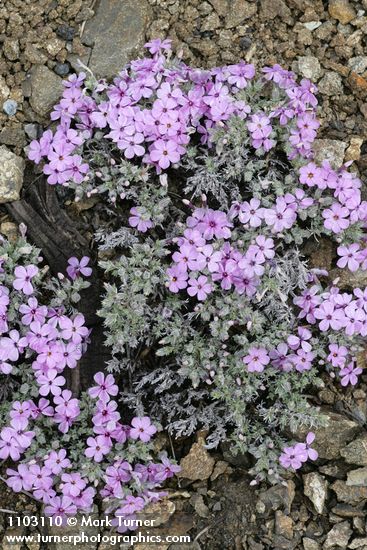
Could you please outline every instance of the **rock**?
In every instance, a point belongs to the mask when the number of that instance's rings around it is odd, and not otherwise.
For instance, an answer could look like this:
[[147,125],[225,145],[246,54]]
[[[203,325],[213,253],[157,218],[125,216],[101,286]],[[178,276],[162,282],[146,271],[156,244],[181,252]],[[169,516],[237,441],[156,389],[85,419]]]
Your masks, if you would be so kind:
[[351,505],[357,505],[363,501],[367,500],[367,487],[348,486],[345,481],[341,480],[337,480],[331,485],[331,489],[337,494],[337,498],[340,502],[344,502]]
[[351,529],[348,521],[344,521],[335,525],[328,533],[325,541],[323,547],[324,550],[330,550],[336,547],[344,549],[347,547],[350,538],[352,534],[352,530]]
[[363,517],[365,516],[365,512],[362,510],[346,504],[337,504],[336,506],[332,508],[331,512],[335,515],[342,517],[352,518]]
[[210,513],[209,509],[205,504],[203,496],[197,493],[195,493],[191,496],[190,500],[190,504],[194,507],[195,511],[201,518],[205,518],[209,517]]
[[19,41],[15,39],[8,38],[4,40],[3,47],[3,51],[6,58],[10,61],[14,61],[18,59],[20,54]]
[[213,472],[210,478],[212,482],[213,481],[225,473],[230,473],[232,470],[226,461],[217,461],[215,465]]
[[317,58],[313,56],[300,56],[297,61],[297,65],[299,73],[304,77],[313,81],[317,81],[322,74],[322,69],[320,64]]
[[75,29],[65,24],[61,24],[56,30],[56,34],[62,39],[66,41],[72,41],[74,37],[75,33]]
[[339,21],[344,25],[355,19],[356,13],[354,9],[351,5],[348,0],[330,0],[328,6],[328,10],[331,17]]
[[246,36],[241,38],[239,44],[241,49],[245,51],[246,51],[250,48],[252,44],[252,40],[250,37]]
[[356,439],[343,448],[340,453],[345,460],[348,464],[353,464],[363,466],[367,466],[367,434],[364,435]]
[[331,71],[326,73],[322,79],[318,82],[318,88],[319,92],[324,94],[330,96],[338,95],[343,93],[343,88],[342,79],[340,75],[335,72]]
[[348,548],[352,550],[358,549],[365,550],[363,549],[367,548],[367,538],[365,537],[361,538],[356,538],[349,544]]
[[246,20],[252,17],[256,14],[257,10],[256,3],[251,4],[245,0],[233,0],[230,5],[230,8],[227,16],[225,20],[225,28],[227,29],[239,26]]
[[218,15],[214,12],[211,13],[211,14],[204,18],[202,24],[200,28],[201,32],[211,31],[217,29],[221,26],[221,23]]
[[351,160],[355,161],[359,160],[359,159],[361,155],[361,148],[364,141],[364,139],[360,137],[356,136],[351,138],[349,147],[346,151],[344,161],[346,162]]
[[281,0],[261,0],[261,13],[262,19],[266,20],[266,21],[274,19],[277,17],[286,22],[292,22],[291,12],[285,1]]
[[27,136],[32,140],[37,139],[38,137],[38,130],[39,126],[37,124],[33,123],[29,123],[24,125],[24,129]]
[[314,506],[317,513],[322,514],[324,510],[325,501],[327,500],[328,483],[325,478],[316,472],[312,472],[303,476],[304,488],[304,494],[310,499]]
[[367,96],[367,80],[361,76],[356,73],[355,71],[351,71],[351,72],[348,78],[348,82],[352,90],[357,93],[363,97]]
[[4,102],[8,97],[10,94],[10,90],[6,83],[6,82],[4,77],[0,76],[0,106],[2,106]]
[[6,237],[9,241],[13,243],[17,241],[19,237],[19,232],[18,227],[15,223],[11,222],[3,222],[0,226],[0,233],[6,236]]
[[310,22],[303,23],[304,27],[309,30],[311,31],[315,30],[321,26],[322,24],[322,22],[320,21],[308,21]]
[[13,127],[8,127],[3,129],[0,133],[0,143],[2,144],[20,147],[24,147],[25,143],[25,134],[22,127],[11,128]]
[[123,3],[119,0],[100,0],[96,15],[86,23],[83,38],[94,42],[89,65],[97,78],[115,76],[131,58],[139,47],[143,44],[146,29],[150,14],[150,9],[146,1],[125,0]]
[[215,461],[205,448],[205,437],[199,433],[197,442],[193,444],[188,454],[182,459],[180,464],[181,468],[180,476],[193,481],[198,480],[204,480],[209,478],[213,471]]
[[20,199],[20,192],[23,182],[24,164],[24,160],[20,157],[11,152],[6,146],[0,146],[0,203],[5,203],[14,201]]
[[44,45],[45,49],[46,49],[50,56],[55,57],[61,50],[64,46],[64,42],[58,38],[53,38],[48,40],[47,40]]
[[320,550],[321,547],[320,546],[318,542],[313,539],[306,537],[302,539],[303,545],[303,549],[306,550]]
[[154,527],[166,524],[174,513],[176,509],[175,505],[171,500],[165,499],[160,501],[151,503],[143,509],[145,510],[141,515],[143,520],[144,519],[154,520]]
[[54,69],[54,72],[61,77],[62,77],[66,76],[69,72],[70,71],[70,67],[69,63],[57,63]]
[[30,103],[33,110],[38,114],[42,116],[46,116],[51,111],[53,107],[59,100],[63,90],[62,81],[60,77],[43,65],[38,65],[32,69],[30,81],[31,83],[31,90]]
[[20,542],[15,542],[9,541],[10,537],[20,537],[24,535],[24,528],[16,528],[14,529],[7,529],[2,540],[2,547],[1,545],[2,550],[21,550],[22,547],[23,549],[23,544]]
[[283,536],[292,541],[294,533],[293,530],[293,521],[291,517],[286,515],[282,512],[278,510],[275,514],[275,531],[277,535]]
[[259,503],[264,505],[264,510],[272,510],[274,511],[280,509],[284,510],[285,512],[289,514],[291,509],[292,503],[294,499],[295,495],[295,485],[292,480],[288,480],[286,486],[281,484],[275,485],[264,491],[259,494]]
[[348,472],[346,484],[348,486],[367,486],[367,467],[363,467],[365,468],[361,468]]
[[12,99],[7,99],[3,104],[3,111],[9,116],[13,116],[15,115],[17,111],[18,105],[16,101]]
[[32,44],[28,43],[26,46],[24,53],[25,57],[30,63],[35,64],[39,64],[44,65],[47,61],[47,56],[36,47]]
[[367,56],[358,56],[356,57],[350,58],[348,61],[348,65],[352,71],[357,72],[355,73],[360,74],[364,72],[367,68]]
[[347,144],[343,141],[327,139],[316,139],[313,143],[313,148],[315,155],[315,161],[320,164],[321,164],[323,160],[328,160],[334,169],[340,168],[344,161],[344,156]]

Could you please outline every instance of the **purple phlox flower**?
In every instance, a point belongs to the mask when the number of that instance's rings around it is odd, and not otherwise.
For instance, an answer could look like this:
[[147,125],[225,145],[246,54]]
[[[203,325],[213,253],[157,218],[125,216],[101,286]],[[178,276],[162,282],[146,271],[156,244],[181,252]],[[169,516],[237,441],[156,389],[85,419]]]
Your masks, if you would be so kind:
[[169,290],[174,293],[178,293],[180,289],[185,289],[187,286],[188,274],[186,269],[182,267],[182,265],[177,264],[167,269],[168,282],[167,283]]
[[9,414],[10,418],[15,419],[28,419],[31,415],[31,406],[30,402],[26,401],[22,402],[18,401],[14,401],[12,405],[12,409],[11,409]]
[[46,516],[60,517],[64,519],[67,516],[75,516],[77,511],[77,507],[73,502],[74,499],[67,496],[60,497],[56,496],[51,498],[48,504],[44,510]]
[[315,355],[311,352],[307,352],[302,349],[298,349],[296,354],[293,355],[292,359],[296,369],[299,372],[303,372],[307,370],[310,370],[312,366],[312,362],[315,357]]
[[58,376],[56,369],[49,369],[46,374],[42,374],[37,377],[37,382],[40,386],[39,391],[40,395],[45,396],[50,393],[55,396],[60,395],[61,393],[61,387],[67,382],[63,376]]
[[360,256],[360,251],[359,244],[354,243],[348,246],[339,246],[337,249],[337,253],[340,257],[337,263],[337,267],[343,268],[347,267],[352,272],[358,271],[360,264],[359,258]]
[[279,460],[280,464],[285,468],[290,468],[297,469],[301,468],[303,463],[307,461],[308,455],[306,445],[302,443],[299,443],[292,447],[285,447],[282,454],[280,455]]
[[153,162],[158,164],[159,167],[163,169],[167,169],[171,163],[177,163],[180,159],[180,154],[178,151],[178,146],[176,142],[172,140],[165,140],[159,139],[154,142],[154,146],[150,148],[150,157]]
[[157,429],[151,422],[150,418],[146,416],[142,417],[136,417],[132,419],[131,424],[132,428],[131,428],[129,433],[129,437],[133,439],[139,439],[144,442],[148,442],[151,438],[157,431]]
[[232,224],[228,219],[226,213],[218,210],[207,209],[204,213],[203,219],[198,222],[197,229],[202,232],[203,237],[207,240],[211,240],[215,237],[219,239],[221,238],[226,239],[230,238],[231,234],[231,230]]
[[23,450],[14,436],[15,433],[13,429],[9,428],[3,428],[0,434],[0,458],[5,460],[9,457],[14,461],[18,461]]
[[325,228],[337,234],[346,229],[351,224],[347,218],[349,217],[349,210],[338,203],[333,203],[329,209],[325,209],[322,213],[324,220],[324,224]]
[[82,338],[88,335],[88,329],[84,326],[85,320],[82,314],[78,313],[73,319],[67,318],[61,318],[59,322],[60,327],[62,330],[61,335],[63,339],[70,340],[75,344],[81,344]]
[[122,501],[121,505],[118,510],[118,514],[121,515],[132,514],[140,511],[144,508],[146,504],[144,499],[140,497],[135,497],[131,495],[127,495],[123,501]]
[[188,269],[195,270],[197,263],[198,256],[198,252],[196,248],[189,244],[182,244],[179,251],[174,252],[172,256],[173,261],[177,263],[182,269],[187,271]]
[[68,275],[69,275],[70,279],[74,280],[78,277],[82,275],[86,277],[91,276],[92,272],[92,268],[87,266],[90,260],[89,256],[83,256],[80,261],[75,257],[69,258],[68,262],[68,266],[66,269]]
[[306,442],[305,444],[307,452],[308,458],[311,460],[317,460],[318,456],[318,452],[310,447],[315,439],[315,435],[313,432],[309,432],[306,437]]
[[208,278],[204,275],[200,275],[197,279],[189,278],[188,282],[190,286],[188,287],[187,291],[190,296],[197,296],[197,299],[201,301],[205,300],[212,291],[212,285],[208,282]]
[[305,327],[298,327],[297,331],[299,335],[291,335],[287,338],[287,342],[289,346],[292,350],[296,350],[300,347],[306,352],[311,352],[311,346],[308,341],[312,336],[311,332]]
[[260,226],[262,222],[263,218],[263,210],[261,206],[260,200],[253,198],[248,202],[244,201],[241,205],[241,209],[239,213],[239,219],[241,223],[246,224],[248,223],[251,227],[255,228]]
[[46,456],[44,460],[45,466],[50,470],[53,475],[58,475],[65,469],[71,467],[71,461],[67,458],[67,454],[65,449],[61,449],[58,451],[50,451]]
[[32,321],[37,321],[41,324],[43,324],[47,315],[47,307],[38,305],[37,299],[31,296],[28,300],[27,304],[22,304],[19,309],[19,310],[23,315],[21,319],[23,324],[27,326],[31,324]]
[[37,406],[33,401],[30,402],[31,410],[31,414],[33,419],[37,419],[41,414],[45,416],[53,416],[54,414],[54,410],[52,406],[50,406],[50,401],[46,399],[42,398],[40,398]]
[[101,462],[106,454],[110,452],[111,448],[111,444],[108,444],[104,436],[100,435],[95,438],[91,437],[87,438],[87,443],[88,447],[85,451],[85,455],[89,458],[94,459],[95,462]]
[[274,349],[270,350],[269,355],[271,362],[273,366],[278,368],[285,372],[292,370],[293,366],[288,355],[288,347],[285,343],[281,343]]
[[29,265],[25,267],[21,266],[17,266],[14,271],[15,278],[13,282],[13,287],[17,290],[22,292],[27,295],[31,295],[34,291],[34,289],[31,283],[33,277],[37,275],[39,271],[37,267],[33,265]]
[[23,491],[29,491],[32,487],[32,483],[30,482],[29,475],[28,464],[19,464],[16,470],[8,468],[6,471],[7,477],[6,484],[16,493]]
[[59,361],[58,367],[61,371],[67,366],[72,369],[76,367],[78,362],[82,355],[81,344],[77,345],[71,342],[67,344],[61,343],[60,348],[61,357]]
[[155,475],[155,480],[161,482],[174,476],[181,471],[181,467],[173,463],[169,460],[167,456],[162,456],[161,463],[158,467],[157,472]]
[[348,384],[355,385],[358,383],[358,377],[362,372],[362,368],[358,367],[356,367],[353,361],[346,366],[341,369],[339,374],[341,378],[341,385],[343,386],[347,386]]
[[115,383],[115,380],[112,374],[105,375],[101,372],[95,373],[94,380],[97,385],[87,391],[92,398],[101,400],[102,402],[106,402],[110,400],[110,396],[116,396],[118,393],[118,387]]
[[248,372],[261,372],[264,370],[265,366],[269,364],[270,358],[266,349],[257,347],[250,347],[247,355],[243,357],[243,361],[247,366]]
[[314,314],[315,318],[319,320],[319,327],[322,332],[324,332],[330,329],[336,330],[340,330],[345,324],[345,312],[341,309],[336,309],[334,304],[329,301],[324,301],[319,307],[315,309]]
[[243,61],[242,61],[235,65],[229,65],[228,68],[230,75],[228,78],[229,83],[236,86],[236,88],[241,89],[247,87],[248,80],[251,80],[255,75],[255,67],[251,64],[247,64]]
[[115,427],[116,422],[120,420],[120,413],[116,410],[118,406],[115,401],[109,401],[105,403],[102,401],[97,401],[97,409],[96,413],[93,417],[92,422],[97,426],[107,426],[108,430],[111,426]]
[[23,352],[27,345],[27,340],[25,337],[21,337],[17,330],[14,329],[9,332],[9,337],[0,337],[0,359],[4,361],[10,360],[11,361],[18,361],[19,355]]
[[77,496],[81,491],[85,489],[86,485],[86,481],[82,478],[80,474],[76,472],[77,473],[63,474],[61,477],[62,484],[60,485],[63,495],[72,498]]
[[130,211],[131,216],[129,218],[129,225],[136,228],[139,231],[143,233],[147,232],[147,230],[155,226],[154,225],[150,217],[150,213],[143,207],[133,207]]
[[286,229],[290,229],[296,220],[297,215],[293,208],[288,205],[286,201],[283,197],[278,197],[276,201],[275,207],[273,209],[269,209],[263,208],[264,216],[266,224],[271,227],[273,233],[278,233]]
[[151,54],[156,54],[160,52],[160,50],[170,50],[171,46],[172,40],[168,39],[160,40],[162,39],[153,39],[145,44],[144,47],[148,49]]
[[255,244],[258,248],[256,254],[257,258],[261,264],[267,260],[272,259],[275,255],[274,245],[274,241],[272,238],[268,238],[263,235],[258,235],[255,240]]
[[337,367],[342,368],[345,364],[348,355],[348,351],[346,347],[344,346],[340,346],[336,344],[330,344],[329,347],[329,352],[330,352],[327,358],[328,361],[330,361],[333,367]]

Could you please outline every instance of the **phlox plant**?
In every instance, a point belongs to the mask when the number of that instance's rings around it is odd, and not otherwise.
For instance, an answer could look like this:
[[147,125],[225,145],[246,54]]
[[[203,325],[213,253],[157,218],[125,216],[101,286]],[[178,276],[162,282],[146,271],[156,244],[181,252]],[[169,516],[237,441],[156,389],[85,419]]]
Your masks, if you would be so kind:
[[322,239],[332,243],[337,268],[353,271],[367,268],[365,236],[367,204],[361,197],[361,180],[344,165],[336,168],[326,161],[316,164],[312,147],[318,128],[316,86],[306,79],[298,83],[295,74],[276,65],[256,71],[254,66],[245,62],[206,70],[189,67],[172,54],[169,40],[154,40],[145,45],[152,56],[131,61],[110,84],[82,73],[67,80],[62,98],[50,116],[58,126],[30,144],[29,158],[40,164],[49,184],[74,190],[77,198],[98,194],[105,214],[97,233],[105,278],[105,293],[99,314],[103,317],[112,358],[106,366],[123,391],[122,398],[141,417],[148,413],[176,435],[190,435],[200,428],[209,429],[208,448],[230,440],[233,452],[249,452],[255,457],[253,472],[258,478],[279,479],[279,453],[284,446],[280,465],[295,468],[316,454],[307,450],[313,436],[293,449],[286,441],[286,433],[304,425],[311,427],[321,421],[318,410],[310,405],[305,392],[322,385],[325,375],[337,377],[342,386],[355,385],[362,370],[356,363],[367,332],[367,289],[340,289],[325,270],[311,267],[308,255]]
[[157,429],[146,416],[132,418],[131,424],[122,424],[117,400],[118,388],[112,375],[99,372],[94,377],[94,385],[79,395],[74,395],[67,385],[70,371],[76,368],[89,343],[90,331],[85,325],[84,316],[75,308],[81,294],[90,284],[83,278],[90,276],[89,258],[70,258],[66,277],[51,278],[46,266],[41,267],[42,259],[40,251],[27,242],[22,227],[22,236],[13,244],[1,237],[0,244],[0,369],[1,388],[0,411],[0,460],[6,464],[6,478],[0,478],[17,493],[22,491],[44,506],[44,514],[61,518],[81,512],[91,512],[95,504],[102,503],[106,513],[115,516],[113,522],[119,531],[128,531],[125,520],[131,520],[148,505],[165,495],[158,489],[166,479],[172,477],[179,469],[163,454],[158,462],[153,460],[151,440]]

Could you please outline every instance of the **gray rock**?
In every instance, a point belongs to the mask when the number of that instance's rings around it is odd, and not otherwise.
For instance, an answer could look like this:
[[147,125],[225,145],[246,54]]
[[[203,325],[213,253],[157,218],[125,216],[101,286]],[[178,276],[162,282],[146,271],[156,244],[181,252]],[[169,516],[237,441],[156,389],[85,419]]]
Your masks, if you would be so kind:
[[314,506],[317,513],[322,514],[324,510],[324,507],[327,496],[328,487],[328,483],[325,478],[316,472],[312,472],[303,476],[304,488],[304,494],[310,499]]
[[0,146],[0,203],[5,203],[14,201],[20,199],[20,192],[23,182],[24,164],[24,160],[20,157],[11,152],[6,146]]
[[9,116],[13,116],[16,114],[18,106],[18,104],[15,100],[9,99],[7,99],[3,104],[3,111]]
[[24,131],[22,127],[10,128],[5,127],[0,133],[0,143],[2,144],[21,147],[25,146],[25,135]]
[[330,550],[335,548],[340,548],[345,549],[347,546],[352,533],[348,520],[335,525],[328,533],[325,541],[323,547],[324,550]]
[[315,155],[315,161],[320,164],[324,160],[328,160],[333,168],[339,168],[343,164],[345,152],[347,145],[345,142],[337,140],[325,139],[316,139],[313,144],[313,148]]
[[330,15],[344,25],[350,22],[356,17],[356,13],[354,9],[351,5],[348,0],[330,0],[328,6],[328,10]]
[[29,138],[33,140],[38,138],[38,125],[34,123],[29,123],[24,125],[24,129],[26,134]]
[[34,67],[31,73],[30,84],[31,82],[31,90],[30,103],[33,110],[38,114],[42,116],[46,116],[51,111],[53,107],[59,100],[63,90],[62,79],[44,65],[39,65]]
[[353,505],[357,505],[363,501],[367,500],[367,487],[352,486],[348,486],[345,481],[341,480],[337,480],[331,485],[331,489],[336,493],[338,501],[343,502],[347,504]]
[[343,91],[342,77],[336,72],[331,71],[326,73],[320,81],[318,85],[319,92],[329,96],[340,95]]
[[320,546],[318,542],[313,539],[306,537],[302,539],[303,545],[303,549],[306,550],[320,550],[321,547]]
[[4,101],[9,97],[10,91],[9,87],[7,85],[4,77],[0,76],[0,105],[3,105]]
[[89,64],[91,69],[97,78],[115,76],[131,58],[144,41],[146,28],[150,15],[150,8],[145,0],[136,1],[132,0],[100,0],[96,15],[86,23],[83,39],[94,43]]
[[340,454],[345,460],[348,464],[352,464],[364,466],[367,466],[367,435],[365,434],[350,443],[342,449]]
[[56,34],[62,39],[68,41],[72,41],[74,37],[75,33],[75,29],[65,24],[61,24],[56,30]]
[[320,64],[317,58],[313,56],[303,56],[298,58],[297,62],[298,70],[302,76],[313,81],[317,81],[322,74],[322,69]]
[[70,67],[69,63],[57,63],[54,69],[54,72],[61,77],[62,77],[66,76],[69,72],[70,71]]
[[252,17],[256,14],[257,10],[256,4],[251,4],[244,0],[234,0],[231,4],[228,14],[225,20],[225,27],[227,29],[236,27],[242,24],[246,20]]
[[315,30],[321,26],[322,24],[322,22],[320,21],[311,21],[303,23],[303,26],[307,29],[311,31]]
[[367,538],[365,537],[361,538],[356,538],[349,544],[348,548],[352,550],[358,549],[363,550],[366,548],[367,548]]
[[359,468],[355,470],[348,472],[346,484],[348,486],[367,486],[367,467],[362,467],[364,468]]
[[292,21],[291,11],[286,2],[282,0],[262,0],[260,4],[261,4],[261,18],[267,21],[274,19],[278,17],[287,23],[291,23]]
[[[340,451],[356,436],[360,429],[359,425],[355,422],[340,414],[327,410],[321,410],[326,425],[313,429],[316,436],[313,446],[318,452],[320,458],[324,458],[330,460],[340,458]],[[309,430],[305,428],[302,428],[293,433],[294,437],[299,441],[304,440]]]
[[13,61],[17,60],[19,57],[20,51],[19,42],[17,39],[7,38],[4,42],[3,47],[3,51],[5,56],[8,60]]
[[351,58],[348,61],[348,65],[352,71],[356,72],[358,74],[362,74],[367,68],[367,56],[359,56]]

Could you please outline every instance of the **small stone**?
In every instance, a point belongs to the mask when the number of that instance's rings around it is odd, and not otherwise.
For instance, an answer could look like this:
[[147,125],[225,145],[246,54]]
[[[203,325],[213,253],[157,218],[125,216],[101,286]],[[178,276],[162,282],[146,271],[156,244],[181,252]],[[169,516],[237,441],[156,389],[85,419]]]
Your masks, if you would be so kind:
[[346,151],[344,160],[345,162],[350,161],[356,161],[360,159],[361,153],[361,148],[363,144],[364,140],[364,139],[356,136],[351,138],[349,147]]
[[38,125],[34,123],[27,123],[29,124],[25,124],[24,129],[26,134],[29,138],[33,140],[38,138]]
[[4,40],[3,47],[3,51],[5,56],[8,60],[13,61],[17,60],[19,57],[20,52],[19,41],[15,39],[9,39],[11,38]]
[[6,99],[7,99],[10,94],[10,90],[6,83],[5,78],[1,76],[0,77],[0,104],[1,106]]
[[240,47],[243,51],[246,51],[251,47],[252,43],[252,39],[250,37],[246,36],[241,38],[239,43]]
[[331,510],[333,514],[341,517],[352,518],[362,517],[366,516],[364,511],[347,504],[337,504],[336,506],[331,509],[333,510]]
[[360,549],[363,550],[366,548],[367,548],[367,538],[365,537],[361,538],[356,538],[349,544],[348,548],[352,550]]
[[206,505],[204,501],[204,499],[202,495],[196,493],[195,492],[190,499],[190,504],[194,507],[195,511],[201,518],[205,518],[209,517],[210,513],[209,509]]
[[15,223],[11,222],[3,222],[0,226],[0,233],[4,235],[8,240],[9,242],[13,243],[17,241],[19,237],[19,232],[18,227]]
[[337,480],[331,485],[331,489],[336,493],[338,501],[346,503],[352,505],[357,505],[363,501],[367,499],[367,487],[348,486],[345,481],[341,480]]
[[24,131],[22,127],[5,127],[0,133],[0,143],[2,144],[20,147],[24,147],[25,143],[25,135]]
[[347,24],[351,21],[356,18],[356,13],[354,9],[350,4],[348,0],[330,0],[328,6],[328,10],[331,17],[340,21],[343,25]]
[[20,192],[23,182],[24,164],[24,160],[20,157],[11,152],[6,146],[0,146],[0,203],[7,203],[20,199]]
[[312,472],[303,476],[304,488],[304,494],[310,499],[314,506],[317,513],[323,515],[326,498],[327,500],[328,483],[325,478],[316,472]]
[[317,81],[322,74],[322,69],[320,64],[317,58],[313,56],[304,56],[298,58],[297,62],[298,70],[302,76],[313,81]]
[[45,64],[47,60],[47,56],[36,47],[32,44],[28,43],[26,46],[24,53],[25,57],[30,63],[35,64],[41,64],[41,65]]
[[355,470],[348,472],[346,484],[348,486],[362,486],[366,487],[367,485],[367,467],[363,467],[365,468],[359,468]]
[[352,90],[357,93],[363,97],[367,96],[367,80],[361,76],[356,73],[355,71],[351,71],[351,72],[348,78],[348,82]]
[[38,65],[32,69],[31,76],[31,91],[30,102],[31,106],[36,113],[42,116],[46,116],[51,111],[53,107],[59,100],[63,89],[61,78],[51,71],[45,66]]
[[320,81],[318,85],[319,92],[329,96],[340,95],[343,91],[342,77],[338,73],[330,71],[326,73]]
[[213,481],[225,473],[228,473],[232,471],[227,462],[223,461],[217,461],[215,465],[213,472],[210,478],[212,482]]
[[306,550],[320,550],[321,547],[320,546],[318,542],[313,539],[306,537],[302,539],[303,545],[303,549]]
[[257,8],[256,3],[251,4],[245,0],[232,0],[229,11],[225,21],[225,28],[227,29],[236,27],[242,24],[246,20],[254,16],[257,12]]
[[53,71],[61,77],[63,77],[67,75],[70,71],[70,67],[69,63],[57,63]]
[[348,520],[335,525],[328,533],[325,541],[323,547],[324,550],[330,550],[336,548],[334,547],[345,549],[347,546],[352,533]]
[[211,456],[205,448],[205,438],[202,434],[198,434],[198,441],[194,443],[189,452],[181,461],[180,465],[182,469],[181,468],[180,476],[193,481],[198,480],[204,480],[209,478],[212,474],[215,462],[214,458]]
[[3,104],[3,111],[9,116],[13,116],[16,114],[18,105],[16,101],[11,99],[7,99]]
[[352,71],[357,72],[355,73],[360,74],[364,72],[367,68],[367,56],[358,56],[356,57],[350,58],[348,61],[348,65]]
[[44,46],[48,53],[53,57],[55,57],[61,50],[64,46],[64,42],[58,38],[53,38],[45,42]]
[[304,27],[309,30],[312,31],[316,30],[316,29],[322,25],[322,22],[320,21],[308,21],[310,22],[303,23]]
[[211,14],[204,18],[202,24],[200,28],[201,32],[211,31],[217,29],[221,26],[221,23],[218,15],[214,12],[211,13]]
[[56,30],[56,34],[62,39],[66,41],[72,41],[74,37],[75,33],[75,29],[65,24],[61,24]]
[[366,434],[356,439],[343,448],[340,453],[345,460],[348,464],[353,464],[363,466],[367,466],[367,434]]
[[145,519],[154,519],[154,527],[166,524],[174,513],[176,509],[175,505],[171,500],[166,499],[155,502],[153,502],[147,505],[142,513]]
[[291,541],[293,538],[293,521],[291,517],[286,515],[282,512],[278,510],[275,514],[275,531],[277,535],[283,536]]
[[343,141],[327,139],[316,139],[313,144],[313,147],[315,155],[315,161],[320,164],[325,160],[329,161],[331,165],[334,169],[340,168],[344,161],[344,157],[345,151],[347,144]]
[[291,509],[292,503],[294,499],[295,495],[295,485],[292,480],[288,480],[286,486],[279,484],[271,487],[265,491],[261,492],[259,496],[258,504],[264,504],[264,510],[272,510],[274,511],[280,509],[284,510],[285,512],[289,514]]
[[282,20],[288,23],[292,22],[291,11],[287,5],[287,3],[282,0],[261,0],[261,13],[262,19],[266,20],[266,21],[274,19],[278,17]]

